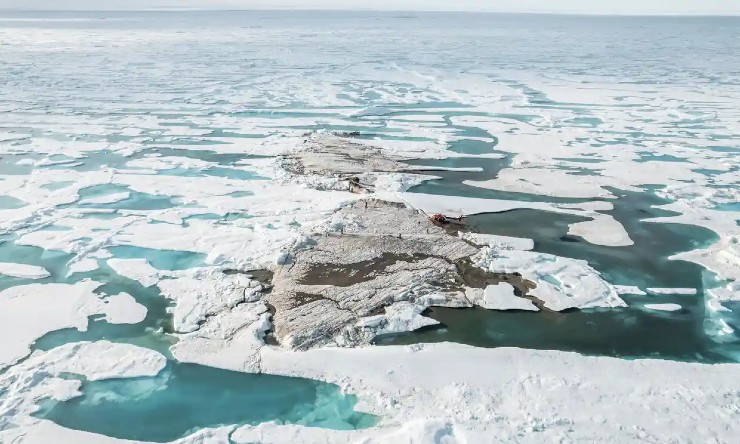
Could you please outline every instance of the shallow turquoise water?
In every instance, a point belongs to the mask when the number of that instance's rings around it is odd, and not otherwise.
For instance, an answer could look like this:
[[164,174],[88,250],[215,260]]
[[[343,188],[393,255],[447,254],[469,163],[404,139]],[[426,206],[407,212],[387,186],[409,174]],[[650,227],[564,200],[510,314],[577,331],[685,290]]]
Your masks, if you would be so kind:
[[36,283],[42,283],[57,282],[64,279],[68,271],[67,262],[75,256],[61,251],[47,250],[38,247],[19,245],[15,243],[17,236],[9,236],[4,239],[0,239],[0,262],[4,262],[34,265],[43,267],[50,273],[49,277],[41,279],[30,279],[16,278],[3,275],[0,275],[0,290],[4,289],[17,285]]
[[377,420],[374,416],[353,411],[356,397],[342,394],[338,386],[308,379],[259,374],[246,374],[197,365],[171,362],[161,374],[153,378],[117,379],[82,383],[82,396],[65,402],[47,401],[36,416],[51,420],[65,427],[98,433],[117,438],[162,442],[175,440],[197,429],[225,425],[257,424],[270,421],[344,430],[371,427]]
[[79,203],[78,205],[83,208],[94,208],[118,210],[122,209],[129,210],[154,210],[171,208],[177,206],[172,197],[158,195],[136,191],[120,185],[98,185],[86,188],[79,191],[80,200],[86,199],[101,198],[112,194],[125,192],[129,192],[129,197],[120,201],[109,203]]
[[725,203],[717,205],[716,209],[720,210],[721,211],[740,212],[740,202],[732,202],[728,203]]
[[162,270],[183,270],[206,265],[207,256],[201,253],[197,253],[185,251],[169,250],[163,250],[132,246],[120,245],[106,248],[117,258],[125,259],[144,258],[155,268]]
[[13,196],[0,195],[0,209],[16,209],[21,208],[28,205],[27,203],[19,199],[12,197]]

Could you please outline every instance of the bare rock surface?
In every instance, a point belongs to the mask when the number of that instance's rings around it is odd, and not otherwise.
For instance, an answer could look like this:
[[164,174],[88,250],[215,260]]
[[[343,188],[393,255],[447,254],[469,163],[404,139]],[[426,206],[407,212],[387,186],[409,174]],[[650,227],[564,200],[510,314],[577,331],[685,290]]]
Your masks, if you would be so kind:
[[[378,322],[362,322],[364,318],[381,315],[394,304],[411,302],[418,307],[418,314],[430,305],[469,307],[473,305],[465,296],[465,290],[471,287],[484,288],[488,285],[508,281],[526,293],[529,286],[518,280],[516,275],[493,274],[471,266],[469,258],[478,252],[479,248],[435,225],[423,213],[396,203],[367,199],[342,208],[335,214],[333,227],[339,231],[316,234],[309,237],[275,270],[272,292],[265,298],[274,309],[274,335],[279,343],[291,348],[304,349],[326,344],[359,345],[371,342],[377,331],[388,332],[388,323],[396,323],[397,319],[375,318]],[[394,310],[415,325],[419,323],[407,310]]]
[[323,176],[346,175],[354,175],[372,172],[399,172],[408,170],[409,166],[400,162],[401,158],[396,158],[385,154],[378,148],[354,142],[349,139],[334,136],[320,135],[314,135],[307,139],[301,148],[290,153],[283,163],[283,167],[288,171],[295,174],[314,174]]

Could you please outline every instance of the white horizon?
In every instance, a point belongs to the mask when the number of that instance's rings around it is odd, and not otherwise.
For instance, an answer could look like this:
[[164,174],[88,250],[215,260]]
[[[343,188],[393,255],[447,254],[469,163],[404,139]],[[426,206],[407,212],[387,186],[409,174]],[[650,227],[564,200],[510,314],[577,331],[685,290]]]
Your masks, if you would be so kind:
[[175,11],[264,10],[327,11],[388,11],[411,12],[466,12],[548,14],[652,16],[656,15],[677,16],[717,15],[728,16],[740,15],[740,0],[655,0],[648,2],[641,0],[604,0],[595,5],[590,0],[562,0],[556,4],[546,0],[409,0],[356,0],[349,6],[347,1],[333,0],[143,0],[0,0],[0,10],[9,11],[89,11],[93,12],[142,11]]

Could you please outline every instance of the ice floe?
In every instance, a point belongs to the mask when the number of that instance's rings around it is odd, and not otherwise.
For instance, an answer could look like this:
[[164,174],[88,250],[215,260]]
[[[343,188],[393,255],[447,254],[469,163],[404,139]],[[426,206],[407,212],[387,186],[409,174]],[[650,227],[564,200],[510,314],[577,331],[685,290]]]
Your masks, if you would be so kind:
[[145,287],[150,287],[156,284],[160,280],[164,273],[151,266],[147,260],[142,258],[136,259],[128,259],[112,258],[107,260],[107,264],[119,275],[135,280]]
[[121,193],[114,193],[98,197],[82,199],[78,203],[82,205],[87,205],[108,204],[115,203],[129,198],[131,193],[125,192]]
[[49,271],[42,267],[26,264],[0,262],[0,275],[2,275],[19,278],[32,279],[42,279],[50,276]]
[[535,283],[537,287],[528,293],[542,301],[545,307],[554,311],[560,311],[572,308],[622,307],[627,305],[619,296],[616,288],[607,282],[585,261],[565,258],[537,252],[500,250],[493,248],[486,248],[473,258],[474,263],[483,268],[492,272],[518,272],[526,279]]
[[195,331],[208,317],[219,313],[228,308],[232,308],[249,299],[252,294],[261,290],[260,283],[241,273],[225,274],[217,269],[200,268],[173,274],[171,278],[162,280],[157,283],[163,295],[176,303],[172,311],[174,328],[177,332],[186,333]]
[[624,285],[614,285],[615,288],[618,294],[634,295],[643,296],[648,294],[636,286]]
[[29,354],[31,344],[40,337],[49,332],[66,328],[75,328],[82,331],[87,329],[88,317],[97,314],[104,314],[114,320],[129,321],[128,317],[121,314],[122,305],[128,309],[132,306],[128,300],[114,299],[112,304],[106,304],[94,291],[102,284],[88,280],[84,280],[75,284],[34,284],[11,287],[0,292],[0,333],[3,337],[14,338],[13,341],[6,341],[0,353],[0,366],[11,364]]
[[612,217],[607,215],[599,215],[588,221],[580,222],[570,225],[568,234],[581,237],[588,242],[597,245],[611,246],[618,247],[634,245],[627,232],[623,226]]
[[197,331],[179,336],[179,342],[170,348],[174,357],[181,362],[191,362],[235,371],[254,372],[260,372],[260,365],[259,350],[264,344],[264,337],[267,330],[271,328],[270,317],[267,307],[263,302],[251,302],[237,305],[208,318]]
[[645,304],[644,307],[650,310],[673,312],[678,311],[682,309],[681,305],[675,304],[667,303],[665,304]]
[[694,288],[646,288],[647,293],[654,295],[696,295],[698,291]]
[[135,324],[141,322],[145,319],[147,312],[146,307],[140,304],[130,295],[126,293],[119,293],[121,294],[106,297],[102,300],[105,305],[105,315],[104,319],[108,322],[114,324]]
[[[404,347],[378,347],[359,349],[321,349],[295,354],[264,347],[262,354],[262,370],[276,373],[319,378],[339,384],[347,390],[357,393],[369,411],[387,414],[382,427],[362,432],[340,432],[267,425],[245,427],[233,436],[245,436],[243,443],[260,436],[268,443],[288,438],[318,442],[388,442],[389,436],[412,443],[424,429],[436,430],[437,436],[453,436],[472,442],[484,442],[494,435],[503,441],[537,442],[563,436],[608,439],[668,436],[700,438],[719,437],[731,440],[735,430],[695,427],[696,421],[707,423],[726,413],[727,399],[738,400],[734,383],[740,369],[733,365],[707,365],[660,361],[588,357],[570,353],[503,348],[483,349],[452,344],[430,344]],[[640,377],[636,381],[615,384],[625,373]],[[481,380],[483,368],[492,370]],[[661,421],[654,421],[659,410]],[[687,413],[694,419],[686,422]]]
[[539,309],[533,304],[531,300],[516,296],[514,292],[514,287],[507,283],[503,282],[502,283],[487,286],[483,291],[469,291],[467,294],[472,303],[486,309],[495,310],[514,310],[539,311]]
[[[80,395],[80,380],[62,377],[68,373],[93,381],[116,378],[133,378],[157,375],[165,366],[166,360],[164,356],[154,351],[128,344],[119,344],[106,341],[72,343],[66,344],[44,352],[38,351],[22,362],[10,368],[0,376],[0,387],[5,393],[0,405],[0,442],[10,442],[19,439],[25,442],[36,442],[34,427],[42,422],[29,416],[38,409],[37,403],[45,398],[60,400],[67,400]],[[57,426],[52,428],[63,430],[61,436],[67,436],[66,441],[58,435],[51,439],[55,442],[74,442],[89,434],[67,430]]]

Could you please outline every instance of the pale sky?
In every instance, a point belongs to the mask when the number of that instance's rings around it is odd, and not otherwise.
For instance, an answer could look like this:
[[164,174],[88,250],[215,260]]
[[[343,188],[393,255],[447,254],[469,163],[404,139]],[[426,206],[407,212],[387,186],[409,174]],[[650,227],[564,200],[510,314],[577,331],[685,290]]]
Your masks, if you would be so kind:
[[740,0],[544,0],[0,0],[0,9],[61,9],[84,10],[132,10],[184,8],[213,9],[371,9],[394,10],[446,10],[524,12],[547,12],[601,14],[740,14]]

